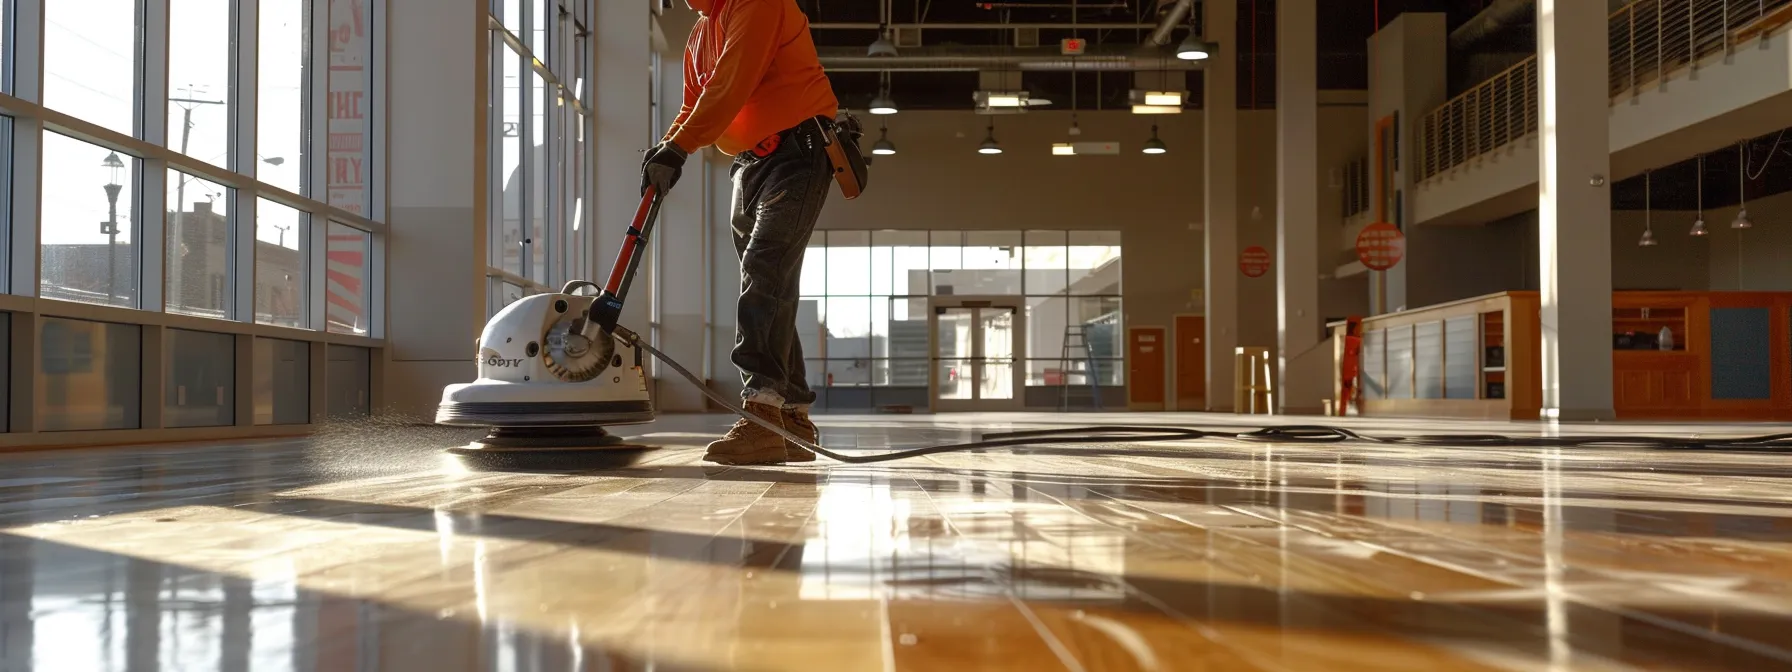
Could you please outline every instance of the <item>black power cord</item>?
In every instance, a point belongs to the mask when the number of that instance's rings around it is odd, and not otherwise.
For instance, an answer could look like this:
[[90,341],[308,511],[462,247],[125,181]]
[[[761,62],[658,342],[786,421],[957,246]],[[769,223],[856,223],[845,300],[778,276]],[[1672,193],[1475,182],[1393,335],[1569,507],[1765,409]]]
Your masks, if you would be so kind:
[[801,438],[744,410],[739,404],[710,389],[699,378],[663,352],[643,342],[631,331],[618,327],[617,336],[651,354],[694,385],[710,400],[798,445],[830,459],[849,464],[879,463],[941,453],[1041,444],[1135,443],[1210,439],[1247,443],[1302,444],[1360,443],[1398,446],[1472,448],[1512,447],[1521,448],[1602,448],[1779,452],[1792,451],[1792,433],[1742,437],[1601,436],[1597,435],[1521,437],[1487,434],[1443,434],[1393,437],[1366,435],[1347,428],[1322,425],[1291,425],[1244,429],[1109,425],[1056,428],[984,434],[982,440],[865,455],[845,455]]

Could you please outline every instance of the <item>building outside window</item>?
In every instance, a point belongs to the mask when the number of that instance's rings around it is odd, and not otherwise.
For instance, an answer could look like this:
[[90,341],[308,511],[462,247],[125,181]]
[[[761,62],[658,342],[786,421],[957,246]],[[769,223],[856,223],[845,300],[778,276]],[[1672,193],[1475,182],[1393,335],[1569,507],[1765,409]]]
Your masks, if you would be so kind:
[[490,313],[527,295],[556,290],[569,279],[591,277],[591,190],[586,170],[591,163],[591,82],[588,74],[592,20],[596,10],[591,0],[493,0],[489,46],[491,63],[489,148],[490,193],[488,280]]
[[[953,338],[930,339],[929,297],[1000,297],[1018,300],[1023,313],[1000,329],[1024,329],[1024,351],[1015,359],[1024,368],[1025,406],[1052,407],[1064,400],[1063,388],[1123,386],[1119,232],[1107,231],[882,231],[829,230],[815,232],[804,259],[798,327],[808,381],[820,394],[819,404],[838,410],[893,405],[927,406],[930,361],[968,357],[968,352],[932,352],[933,348],[954,349]],[[1093,394],[1074,395],[1072,406],[1092,405]],[[963,373],[947,367],[942,373],[942,384]]]

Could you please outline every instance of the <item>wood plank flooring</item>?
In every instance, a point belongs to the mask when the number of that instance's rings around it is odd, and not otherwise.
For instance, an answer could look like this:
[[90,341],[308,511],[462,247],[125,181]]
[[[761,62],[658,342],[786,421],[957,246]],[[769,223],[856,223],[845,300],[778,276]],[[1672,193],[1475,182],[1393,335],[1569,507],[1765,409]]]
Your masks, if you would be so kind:
[[[710,670],[1792,670],[1792,455],[1598,449],[1420,448],[1350,445],[1236,445],[1202,442],[1027,447],[1023,450],[944,454],[886,464],[727,468],[701,463],[699,445],[725,427],[725,417],[670,417],[641,431],[665,448],[640,454],[456,457],[442,451],[472,438],[464,432],[371,424],[337,429],[309,440],[8,454],[0,457],[0,670],[461,671]],[[976,431],[1079,422],[1234,424],[1242,419],[1170,415],[822,417],[825,444],[871,452],[972,438]],[[1549,432],[1535,425],[1353,422],[1367,432]],[[1766,426],[1599,426],[1611,433],[1771,433]]]

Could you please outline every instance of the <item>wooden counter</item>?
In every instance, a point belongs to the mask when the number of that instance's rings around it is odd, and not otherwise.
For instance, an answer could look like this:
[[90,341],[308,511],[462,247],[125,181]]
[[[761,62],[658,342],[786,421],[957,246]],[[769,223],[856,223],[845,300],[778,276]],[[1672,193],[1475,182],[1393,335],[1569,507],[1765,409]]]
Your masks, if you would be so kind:
[[[1792,420],[1792,292],[1619,292],[1613,294],[1613,407],[1619,419],[1700,420]],[[1541,405],[1541,373],[1538,295],[1534,292],[1509,292],[1363,319],[1360,391],[1350,408],[1361,415],[1535,420]],[[1331,325],[1336,356],[1343,357],[1345,323]],[[1672,336],[1671,348],[1662,349],[1658,339],[1664,327]],[[1342,390],[1342,378],[1334,373],[1335,390]]]

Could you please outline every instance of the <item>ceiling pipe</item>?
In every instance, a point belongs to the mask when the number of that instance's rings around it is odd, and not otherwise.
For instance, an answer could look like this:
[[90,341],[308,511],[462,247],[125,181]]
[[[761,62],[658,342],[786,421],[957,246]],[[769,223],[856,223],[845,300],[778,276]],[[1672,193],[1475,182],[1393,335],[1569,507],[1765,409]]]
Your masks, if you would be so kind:
[[826,70],[833,72],[869,71],[976,71],[1010,69],[1025,71],[1185,71],[1201,69],[1197,62],[1182,60],[1158,51],[1140,52],[1137,47],[1111,48],[1092,47],[1082,56],[1063,56],[1058,47],[1039,48],[974,47],[907,48],[895,57],[868,57],[862,49],[854,47],[820,48],[820,62]]
[[1177,0],[1176,4],[1171,7],[1163,16],[1147,40],[1149,44],[1161,47],[1169,44],[1174,30],[1185,22],[1193,6],[1193,0]]
[[876,23],[854,22],[816,22],[810,24],[810,29],[825,30],[864,30],[875,31],[884,29],[923,30],[1014,30],[1018,29],[1035,30],[1150,30],[1160,27],[1155,23],[1028,23],[1009,23],[987,22],[959,23],[894,23],[884,26]]

